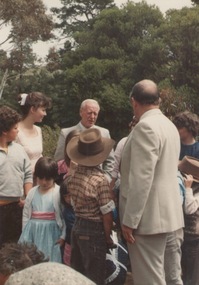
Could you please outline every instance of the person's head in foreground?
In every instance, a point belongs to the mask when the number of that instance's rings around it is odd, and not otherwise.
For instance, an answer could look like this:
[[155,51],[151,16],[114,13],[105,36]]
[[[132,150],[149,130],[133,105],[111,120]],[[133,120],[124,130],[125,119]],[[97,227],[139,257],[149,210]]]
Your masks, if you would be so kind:
[[37,249],[37,248],[34,244],[22,243],[6,243],[0,250],[0,285],[4,285],[9,276],[28,267],[44,262],[45,262],[49,261],[45,257],[43,253]]
[[96,284],[78,272],[71,268],[65,265],[58,263],[50,262],[46,262],[48,263],[44,263],[32,266],[14,274],[10,276],[10,277],[5,284],[6,285],[94,285]]

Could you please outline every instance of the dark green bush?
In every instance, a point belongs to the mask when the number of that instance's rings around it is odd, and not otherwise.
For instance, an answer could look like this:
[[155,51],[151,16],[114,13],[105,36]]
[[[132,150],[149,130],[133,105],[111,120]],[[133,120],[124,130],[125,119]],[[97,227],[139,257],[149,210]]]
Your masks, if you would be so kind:
[[58,139],[60,132],[60,127],[57,125],[56,125],[52,128],[49,126],[45,125],[42,127],[43,143],[43,156],[46,156],[53,157],[56,149]]

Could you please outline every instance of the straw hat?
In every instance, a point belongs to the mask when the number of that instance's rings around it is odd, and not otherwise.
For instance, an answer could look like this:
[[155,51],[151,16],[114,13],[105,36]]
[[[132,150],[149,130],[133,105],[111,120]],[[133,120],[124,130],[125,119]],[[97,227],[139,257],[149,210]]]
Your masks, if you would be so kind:
[[199,160],[193,157],[188,156],[184,156],[184,157],[180,163],[179,163],[178,167],[181,172],[187,174],[192,175],[194,181],[199,183]]
[[70,159],[75,162],[81,165],[88,166],[96,166],[104,162],[108,156],[114,145],[115,141],[110,138],[105,138],[101,136],[101,132],[98,129],[94,128],[90,128],[86,130],[80,133],[81,134],[77,137],[72,138],[69,142],[66,148],[67,153]]

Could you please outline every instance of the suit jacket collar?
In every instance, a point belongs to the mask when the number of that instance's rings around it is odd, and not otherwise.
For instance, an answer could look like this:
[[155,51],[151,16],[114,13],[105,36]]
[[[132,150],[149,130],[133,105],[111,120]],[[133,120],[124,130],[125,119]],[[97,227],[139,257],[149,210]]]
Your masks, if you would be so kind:
[[[79,129],[82,131],[89,129],[87,128],[86,128],[82,125],[81,120],[78,124]],[[91,128],[95,127],[95,126],[94,124]]]
[[160,109],[152,109],[150,110],[145,112],[140,118],[140,120],[144,119],[144,118],[152,116],[160,114],[158,115],[162,115],[162,113]]

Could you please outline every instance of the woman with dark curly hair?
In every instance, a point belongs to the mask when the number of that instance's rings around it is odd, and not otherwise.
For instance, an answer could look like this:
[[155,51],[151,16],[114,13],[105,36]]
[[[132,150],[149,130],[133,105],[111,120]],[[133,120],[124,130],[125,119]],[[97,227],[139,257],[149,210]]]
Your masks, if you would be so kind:
[[4,245],[0,251],[0,285],[3,285],[10,275],[26,268],[43,262],[47,262],[49,260],[45,258],[43,252],[39,251],[35,245],[33,244],[23,243],[19,244],[15,243],[6,243],[8,244],[4,244]]
[[182,160],[185,155],[197,158],[199,159],[199,143],[196,138],[197,138],[199,130],[199,117],[195,114],[188,111],[185,111],[178,114],[174,117],[173,122],[176,126],[179,132],[181,143],[181,147],[180,158],[178,159]]

